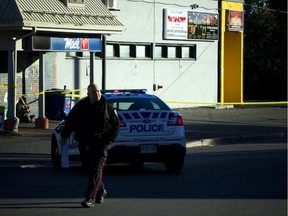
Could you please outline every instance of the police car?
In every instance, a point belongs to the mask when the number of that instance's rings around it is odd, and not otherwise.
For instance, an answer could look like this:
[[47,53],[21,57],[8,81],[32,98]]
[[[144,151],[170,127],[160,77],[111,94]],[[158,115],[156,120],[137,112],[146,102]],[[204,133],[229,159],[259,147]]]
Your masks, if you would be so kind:
[[[113,106],[117,111],[120,122],[120,127],[119,134],[114,143],[109,146],[108,153],[107,164],[126,163],[138,168],[142,167],[145,162],[155,162],[164,163],[168,171],[175,172],[179,172],[183,167],[186,151],[186,143],[182,116],[177,112],[169,108],[161,99],[154,95],[147,94],[145,89],[131,89],[129,90],[106,90],[102,91],[102,96],[106,98]],[[52,135],[51,142],[51,156],[54,167],[61,167],[61,152],[60,133],[66,121],[62,121],[55,129]],[[69,161],[79,157],[78,144],[74,139],[73,132],[68,141],[68,147]]]

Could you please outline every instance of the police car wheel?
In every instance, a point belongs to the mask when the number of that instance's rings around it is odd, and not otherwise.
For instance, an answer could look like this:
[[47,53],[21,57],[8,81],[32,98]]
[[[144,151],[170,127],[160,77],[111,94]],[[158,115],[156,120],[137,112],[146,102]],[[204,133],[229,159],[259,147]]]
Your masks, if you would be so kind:
[[175,158],[172,160],[168,160],[165,162],[165,166],[168,171],[171,172],[180,172],[182,170],[184,163],[184,157],[178,157],[180,158]]
[[59,149],[57,144],[57,140],[55,136],[53,135],[51,139],[51,155],[52,163],[55,168],[60,168],[61,166],[61,161],[59,151]]

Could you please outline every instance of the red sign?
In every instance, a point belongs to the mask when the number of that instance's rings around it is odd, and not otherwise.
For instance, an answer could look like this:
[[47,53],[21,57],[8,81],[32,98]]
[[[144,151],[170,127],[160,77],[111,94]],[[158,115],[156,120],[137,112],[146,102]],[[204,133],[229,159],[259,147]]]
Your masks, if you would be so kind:
[[89,43],[88,38],[81,38],[81,49],[84,50],[88,50],[89,48]]
[[243,12],[241,11],[228,11],[228,30],[231,31],[243,31]]
[[66,107],[70,107],[71,105],[71,101],[69,100],[64,101],[66,102],[65,105]]

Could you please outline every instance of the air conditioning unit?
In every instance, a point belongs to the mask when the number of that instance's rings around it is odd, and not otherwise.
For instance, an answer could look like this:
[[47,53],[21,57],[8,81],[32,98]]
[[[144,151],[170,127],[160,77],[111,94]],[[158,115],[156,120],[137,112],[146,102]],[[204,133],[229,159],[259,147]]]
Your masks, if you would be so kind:
[[66,6],[70,8],[70,7],[77,8],[85,8],[85,0],[61,0],[64,4]]
[[109,10],[119,10],[117,7],[117,0],[102,0],[102,2],[106,5]]

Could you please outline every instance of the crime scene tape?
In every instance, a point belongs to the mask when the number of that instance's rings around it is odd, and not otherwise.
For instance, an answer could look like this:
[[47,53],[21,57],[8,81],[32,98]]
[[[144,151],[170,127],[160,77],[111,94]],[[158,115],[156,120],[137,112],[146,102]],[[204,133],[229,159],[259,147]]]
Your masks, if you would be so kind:
[[[63,89],[55,89],[47,90],[37,93],[32,93],[28,94],[30,93],[22,94],[17,94],[15,95],[20,97],[24,95],[27,96],[37,96],[47,93],[53,93],[62,94],[66,96],[73,97],[84,97],[88,95],[70,94],[73,92],[77,92],[82,90],[86,90],[86,88],[82,88],[82,89],[69,90],[67,89],[61,90]],[[67,93],[68,92],[70,93]]]
[[186,101],[173,101],[165,100],[166,103],[175,104],[181,104],[202,105],[279,105],[288,104],[288,101],[269,101],[257,102],[259,101],[251,102],[204,102]]
[[[224,105],[222,106],[229,105],[283,105],[288,104],[288,101],[265,101],[237,102],[217,102],[197,101],[184,101],[168,100],[164,100],[166,103],[171,104],[176,104],[195,105]],[[15,95],[20,97],[24,95],[29,96],[38,96],[47,93],[51,93],[56,92],[54,93],[62,94],[68,97],[77,98],[82,98],[88,96],[86,95],[76,94],[74,93],[78,92],[88,89],[86,88],[80,88],[78,89],[73,89],[75,90],[67,89],[52,89],[43,91],[38,93],[24,94],[17,94]],[[0,84],[0,89],[9,86],[6,84]]]

